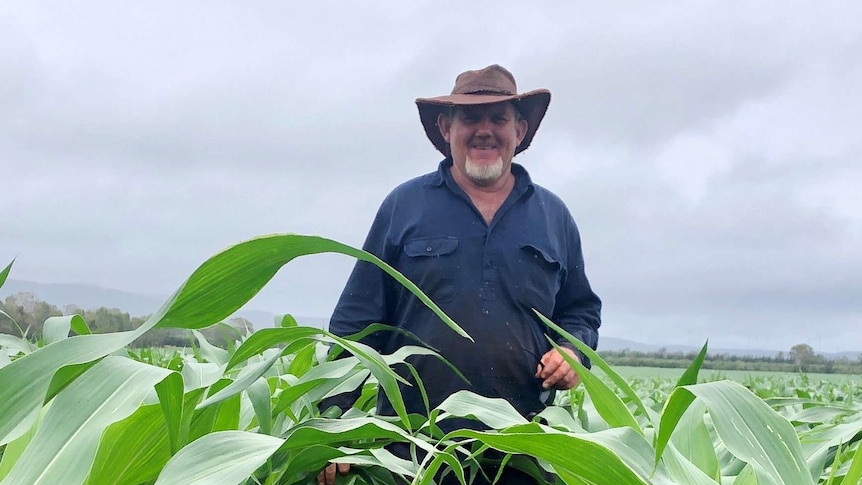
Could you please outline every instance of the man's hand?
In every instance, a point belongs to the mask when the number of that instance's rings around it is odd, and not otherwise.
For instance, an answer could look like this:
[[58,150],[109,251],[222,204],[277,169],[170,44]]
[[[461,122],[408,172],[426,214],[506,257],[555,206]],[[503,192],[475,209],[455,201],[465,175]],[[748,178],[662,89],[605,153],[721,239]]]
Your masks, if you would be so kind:
[[344,463],[329,463],[324,470],[323,470],[318,474],[317,481],[318,485],[334,485],[336,480],[336,470],[339,475],[344,476],[348,474],[350,470],[350,464]]
[[[541,357],[535,377],[543,379],[542,385],[544,389],[554,388],[560,390],[567,390],[573,388],[580,382],[580,378],[563,357],[556,349],[552,349]],[[561,350],[579,362],[581,362],[577,353],[566,347],[561,347]]]

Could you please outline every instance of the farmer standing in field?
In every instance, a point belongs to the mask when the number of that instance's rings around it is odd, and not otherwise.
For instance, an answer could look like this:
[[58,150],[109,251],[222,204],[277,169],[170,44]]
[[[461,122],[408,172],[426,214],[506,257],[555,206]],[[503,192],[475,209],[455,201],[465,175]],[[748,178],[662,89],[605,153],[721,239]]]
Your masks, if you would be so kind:
[[[383,323],[407,330],[432,347],[466,376],[467,384],[434,356],[414,356],[410,358],[422,379],[432,410],[452,393],[465,389],[487,397],[506,398],[523,416],[531,416],[545,408],[550,389],[571,389],[580,381],[577,374],[547,341],[546,334],[563,346],[562,350],[589,367],[588,359],[540,321],[532,309],[537,310],[593,348],[597,345],[601,303],[586,278],[578,228],[563,201],[554,194],[533,182],[524,167],[513,163],[513,157],[529,147],[548,107],[551,93],[544,88],[519,94],[512,73],[497,64],[460,74],[450,95],[416,100],[421,121],[431,143],[446,157],[435,171],[401,184],[383,200],[363,247],[406,275],[473,337],[474,343],[453,333],[419,300],[375,265],[357,262],[331,318],[330,331],[341,336],[353,335],[373,323]],[[361,340],[385,355],[417,342],[397,332],[377,332]],[[426,414],[426,409],[417,385],[401,388],[408,412]],[[440,423],[445,432],[456,427],[477,427],[475,421],[448,420]],[[387,416],[396,414],[382,391],[378,398],[378,412]],[[336,466],[331,464],[319,477],[321,484],[334,482]],[[500,483],[530,483],[518,480],[513,474]],[[346,472],[348,466],[339,464],[338,472]],[[409,373],[402,375],[413,383]]]

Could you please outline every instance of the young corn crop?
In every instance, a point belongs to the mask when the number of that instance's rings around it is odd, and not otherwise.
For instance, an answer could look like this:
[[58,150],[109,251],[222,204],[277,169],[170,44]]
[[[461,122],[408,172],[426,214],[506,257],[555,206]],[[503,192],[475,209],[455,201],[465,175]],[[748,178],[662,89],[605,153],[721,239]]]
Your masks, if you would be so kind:
[[[570,484],[807,485],[862,483],[862,393],[858,383],[809,382],[795,375],[780,379],[753,379],[743,385],[727,380],[704,382],[697,377],[706,347],[678,379],[623,378],[590,349],[568,336],[593,362],[592,372],[571,361],[582,376],[582,386],[557,396],[557,402],[529,422],[504,401],[459,391],[425,416],[407,414],[399,390],[400,376],[391,368],[415,353],[434,353],[419,345],[383,356],[353,339],[342,339],[320,329],[299,326],[288,316],[277,326],[245,335],[227,350],[210,345],[198,331],[194,352],[128,349],[129,343],[155,327],[198,330],[221,322],[253,297],[283,265],[297,257],[326,252],[342,253],[377,265],[405,286],[438,315],[454,339],[470,337],[405,277],[366,252],[324,238],[275,234],[250,240],[225,250],[203,263],[152,317],[134,331],[93,335],[81,316],[54,317],[45,322],[43,342],[35,343],[8,335],[0,335],[0,484],[310,484],[328,462],[351,463],[353,472],[342,483],[394,483],[393,473],[413,483],[427,484],[450,472],[467,484],[478,472],[483,450],[498,449],[507,465],[521,468],[540,480]],[[359,388],[363,391],[353,408],[341,415],[317,408],[324,397]],[[488,431],[460,430],[443,435],[436,423],[461,416],[483,422]],[[376,393],[385,392],[398,414],[392,418],[373,414]],[[407,461],[388,452],[387,444],[406,443],[417,458]],[[326,357],[327,346],[349,353],[337,360]],[[11,262],[0,274],[0,287],[11,270]],[[564,334],[553,322],[544,319],[549,327]]]

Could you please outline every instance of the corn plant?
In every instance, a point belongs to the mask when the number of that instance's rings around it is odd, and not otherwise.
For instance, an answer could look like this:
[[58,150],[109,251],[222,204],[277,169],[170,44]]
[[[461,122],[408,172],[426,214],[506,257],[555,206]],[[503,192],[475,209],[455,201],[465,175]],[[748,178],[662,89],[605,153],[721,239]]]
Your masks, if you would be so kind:
[[[542,483],[550,480],[570,484],[857,484],[862,478],[862,413],[859,389],[791,383],[702,382],[697,378],[707,346],[675,382],[626,380],[590,349],[542,316],[548,327],[564,335],[594,362],[592,371],[571,360],[584,385],[559,395],[556,403],[529,421],[505,401],[458,391],[426,415],[408,414],[398,388],[403,381],[391,366],[407,365],[409,355],[436,353],[418,344],[384,356],[359,342],[360,336],[344,339],[320,329],[299,326],[288,316],[277,326],[241,336],[227,350],[210,345],[198,330],[220,323],[254,296],[281,267],[297,257],[326,252],[340,253],[377,265],[402,284],[434,312],[453,338],[471,338],[411,282],[371,254],[327,239],[295,235],[271,235],[240,243],[206,260],[151,318],[134,331],[94,335],[80,316],[54,317],[45,322],[44,341],[37,343],[10,336],[0,338],[0,484],[310,484],[326,462],[352,463],[351,483],[395,484],[394,475],[416,484],[429,484],[450,473],[466,484],[479,474],[484,450],[499,450],[504,465],[520,468]],[[197,343],[192,351],[133,350],[128,344],[153,328],[188,328]],[[325,398],[353,390],[362,391],[351,409],[342,415],[319,408]],[[437,424],[451,418],[468,418],[482,423],[484,431],[462,429],[443,434]],[[395,417],[374,414],[375,396],[382,391],[393,404]],[[410,448],[413,458],[407,460],[388,451],[394,442]],[[328,349],[346,351],[346,357],[334,359]],[[0,286],[11,270],[11,262],[0,274]]]

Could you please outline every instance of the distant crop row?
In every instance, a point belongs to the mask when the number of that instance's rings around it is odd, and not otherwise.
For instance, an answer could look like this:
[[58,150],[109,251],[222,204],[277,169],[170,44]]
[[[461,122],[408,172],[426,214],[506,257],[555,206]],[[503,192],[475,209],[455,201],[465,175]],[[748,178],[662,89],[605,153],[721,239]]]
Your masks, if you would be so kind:
[[[129,344],[153,328],[204,329],[222,321],[253,297],[283,265],[300,256],[326,252],[343,253],[379,265],[433,310],[456,338],[470,338],[413,284],[372,255],[324,238],[275,234],[233,246],[202,264],[155,315],[134,330],[93,335],[81,316],[51,317],[44,322],[41,342],[0,334],[0,484],[306,484],[328,462],[353,463],[352,483],[393,483],[392,473],[418,484],[430,483],[442,474],[453,474],[468,484],[484,449],[502,450],[508,466],[520,467],[540,479],[550,474],[564,484],[858,484],[862,478],[862,397],[857,387],[792,380],[698,382],[705,347],[678,379],[624,379],[586,346],[570,339],[594,360],[594,372],[578,366],[584,383],[528,422],[506,402],[459,391],[425,416],[407,414],[398,388],[402,380],[390,367],[417,353],[434,354],[423,347],[406,347],[391,355],[382,355],[354,340],[343,339],[316,328],[299,327],[287,316],[280,327],[263,329],[243,336],[226,350],[210,344],[199,331],[194,351],[166,353],[157,349],[129,349]],[[353,408],[340,417],[317,408],[323,398],[362,386],[363,392]],[[459,416],[483,422],[489,431],[459,430],[443,435],[436,423]],[[392,418],[373,414],[374,395],[385,392],[398,414]],[[424,457],[406,461],[389,453],[387,444],[403,442]],[[343,348],[350,356],[328,361],[324,347]],[[11,264],[0,273],[0,286],[9,274]]]

